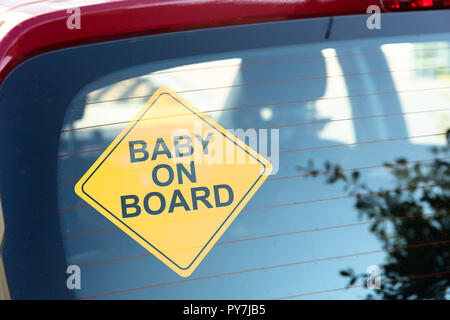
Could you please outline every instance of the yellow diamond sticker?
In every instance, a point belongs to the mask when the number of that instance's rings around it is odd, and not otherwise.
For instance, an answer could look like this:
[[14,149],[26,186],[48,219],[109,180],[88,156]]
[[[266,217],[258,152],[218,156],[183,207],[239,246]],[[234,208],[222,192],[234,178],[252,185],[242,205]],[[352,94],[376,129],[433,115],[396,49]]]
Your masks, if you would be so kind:
[[170,89],[161,87],[150,99],[94,163],[75,186],[75,193],[119,228],[181,276],[188,277],[200,263],[269,175],[272,169],[270,162]]

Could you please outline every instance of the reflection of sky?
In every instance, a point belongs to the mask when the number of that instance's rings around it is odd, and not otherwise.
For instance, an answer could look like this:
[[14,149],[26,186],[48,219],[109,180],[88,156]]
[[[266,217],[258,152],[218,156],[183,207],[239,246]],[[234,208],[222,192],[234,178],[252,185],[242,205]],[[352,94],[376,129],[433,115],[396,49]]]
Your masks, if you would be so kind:
[[[438,126],[437,121],[450,116],[449,110],[433,111],[449,106],[449,89],[435,89],[450,86],[449,77],[431,74],[425,77],[416,73],[416,44],[385,45],[389,40],[332,43],[252,50],[209,57],[194,57],[134,67],[109,75],[86,87],[73,101],[74,106],[86,101],[92,104],[70,108],[66,115],[64,130],[82,129],[63,133],[60,155],[107,147],[159,86],[168,86],[227,129],[280,127],[280,168],[273,181],[266,181],[189,279],[263,267],[279,266],[274,268],[144,289],[107,297],[112,298],[273,298],[343,287],[347,282],[338,272],[351,266],[358,273],[365,272],[369,265],[382,263],[385,254],[381,253],[345,257],[313,262],[313,260],[379,250],[381,246],[365,225],[302,233],[242,242],[224,243],[230,241],[355,223],[359,222],[352,198],[298,204],[274,208],[250,210],[254,208],[344,196],[341,185],[325,185],[321,179],[287,177],[298,175],[297,165],[306,165],[311,158],[321,168],[325,160],[348,168],[375,166],[404,156],[410,161],[430,159],[429,146],[443,143],[443,136],[435,136],[376,143],[359,143],[375,140],[442,133],[449,121]],[[94,233],[65,240],[65,249],[70,263],[81,265],[102,261],[146,254],[144,249],[121,231],[96,232],[115,227],[89,206],[68,210],[62,217],[62,232],[64,236]],[[78,296],[83,297],[101,293],[181,280],[175,273],[152,256],[148,256],[82,267],[83,286]],[[100,155],[98,151],[59,158],[59,177],[61,181],[80,177]],[[384,168],[362,170],[363,177],[374,188],[395,189],[395,183]],[[61,209],[85,204],[73,193],[74,181],[59,184],[59,203]],[[351,289],[301,298],[362,298],[367,291],[360,289]],[[147,70],[158,70],[152,74],[125,79],[124,75],[145,74]],[[448,46],[448,42],[428,43],[429,48]],[[346,147],[327,147],[341,144],[354,144]],[[381,50],[384,54],[363,54]],[[119,124],[80,129],[110,123]],[[229,111],[217,109],[246,107]],[[429,68],[435,68],[432,55]],[[262,61],[279,61],[275,63],[254,63]]]
[[[139,101],[145,102],[149,99],[148,95],[155,91],[158,87],[165,86],[172,88],[194,88],[225,87],[210,93],[192,96],[190,102],[195,105],[203,105],[202,111],[209,111],[215,108],[223,108],[231,90],[230,86],[234,84],[239,67],[230,67],[226,68],[220,67],[225,65],[236,66],[240,65],[241,59],[236,58],[217,61],[201,63],[175,68],[170,68],[163,71],[126,80],[121,80],[92,91],[86,91],[86,101],[89,102],[120,99],[124,97],[138,97],[145,96],[137,102],[136,99],[123,101],[119,103],[112,103],[107,105],[108,111],[106,114],[104,108],[86,108],[82,118],[73,123],[74,127],[78,128],[107,123],[119,122],[126,120],[131,120],[143,104]],[[215,112],[214,117],[218,118],[222,112]],[[181,70],[193,70],[188,72]],[[218,70],[212,69],[219,67]]]
[[[317,101],[314,106],[319,118],[334,120],[351,118],[351,108],[348,99],[340,99],[338,108],[330,108],[329,103],[326,99]],[[340,126],[338,122],[329,122],[319,133],[319,137],[326,140],[328,139],[338,141],[344,143],[355,143],[354,129],[351,123],[348,123],[344,126]],[[326,90],[322,98],[329,98],[339,96],[348,96],[347,90],[344,77],[330,77],[327,81]],[[341,75],[344,73],[339,63],[336,51],[332,48],[328,48],[321,51],[322,55],[326,58],[324,60],[326,65],[327,75]]]

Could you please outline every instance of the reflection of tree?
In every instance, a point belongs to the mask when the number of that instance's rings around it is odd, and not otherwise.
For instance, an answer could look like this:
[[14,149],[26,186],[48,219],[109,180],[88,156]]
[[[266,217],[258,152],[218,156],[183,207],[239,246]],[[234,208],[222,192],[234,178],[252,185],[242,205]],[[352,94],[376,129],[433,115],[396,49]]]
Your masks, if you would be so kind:
[[[356,205],[360,218],[371,220],[370,230],[382,243],[383,249],[387,250],[387,258],[380,267],[382,279],[381,289],[372,291],[366,298],[401,299],[425,299],[442,298],[449,294],[450,286],[450,278],[448,274],[438,275],[450,267],[450,251],[447,243],[438,244],[450,240],[450,219],[448,214],[450,210],[450,164],[448,160],[449,146],[441,148],[432,148],[435,160],[428,162],[416,162],[408,163],[406,159],[398,159],[392,164],[384,164],[397,184],[394,192],[385,192],[381,189],[377,191],[365,184],[359,171],[344,171],[339,165],[333,165],[329,162],[325,163],[325,172],[326,183],[331,184],[342,182],[345,191],[356,196]],[[349,287],[360,281],[363,286],[368,274],[357,274],[350,268],[339,273],[343,276],[349,278]],[[299,167],[299,170],[306,171],[314,177],[318,177],[319,170],[315,169],[312,160],[307,167]],[[416,275],[437,274],[437,275],[421,278],[414,278]],[[435,245],[420,246],[420,244],[436,242]],[[408,281],[397,281],[406,277]],[[398,250],[389,250],[389,249],[402,247]],[[450,129],[446,134],[449,139]]]

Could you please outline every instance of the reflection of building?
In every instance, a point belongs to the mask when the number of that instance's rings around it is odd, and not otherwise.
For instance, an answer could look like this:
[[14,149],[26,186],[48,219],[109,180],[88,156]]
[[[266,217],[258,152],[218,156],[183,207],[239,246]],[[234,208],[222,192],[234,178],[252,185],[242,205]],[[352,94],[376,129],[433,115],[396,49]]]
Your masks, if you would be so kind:
[[[447,107],[450,105],[450,95],[448,89],[450,85],[450,52],[448,48],[448,42],[439,41],[415,43],[415,38],[407,39],[402,43],[382,45],[382,49],[386,57],[398,95],[401,105],[401,112],[407,114],[404,118],[406,122],[408,136],[419,136],[428,134],[432,132],[446,132],[450,119]],[[410,140],[415,144],[430,144],[442,145],[446,142],[440,135],[424,139]]]
[[417,76],[426,77],[433,77],[441,75],[450,76],[450,69],[449,71],[450,64],[450,52],[448,49],[448,44],[445,42],[429,42],[427,43],[418,43],[412,44],[415,51],[415,67],[417,68],[416,72]]

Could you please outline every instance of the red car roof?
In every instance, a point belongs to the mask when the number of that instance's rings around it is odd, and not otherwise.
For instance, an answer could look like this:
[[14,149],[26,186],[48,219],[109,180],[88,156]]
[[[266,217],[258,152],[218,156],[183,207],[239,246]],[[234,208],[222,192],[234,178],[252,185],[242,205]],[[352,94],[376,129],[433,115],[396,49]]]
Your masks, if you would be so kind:
[[[312,17],[345,15],[350,14],[365,14],[368,6],[374,4],[381,6],[379,0],[277,0],[211,0],[207,1],[191,0],[155,0],[151,1],[131,0],[100,1],[96,0],[71,0],[59,2],[40,0],[0,0],[0,83],[9,72],[22,61],[36,54],[55,49],[76,45],[115,39],[138,35],[221,26]],[[81,9],[81,29],[67,29],[66,22],[71,13],[66,9],[76,7]]]

